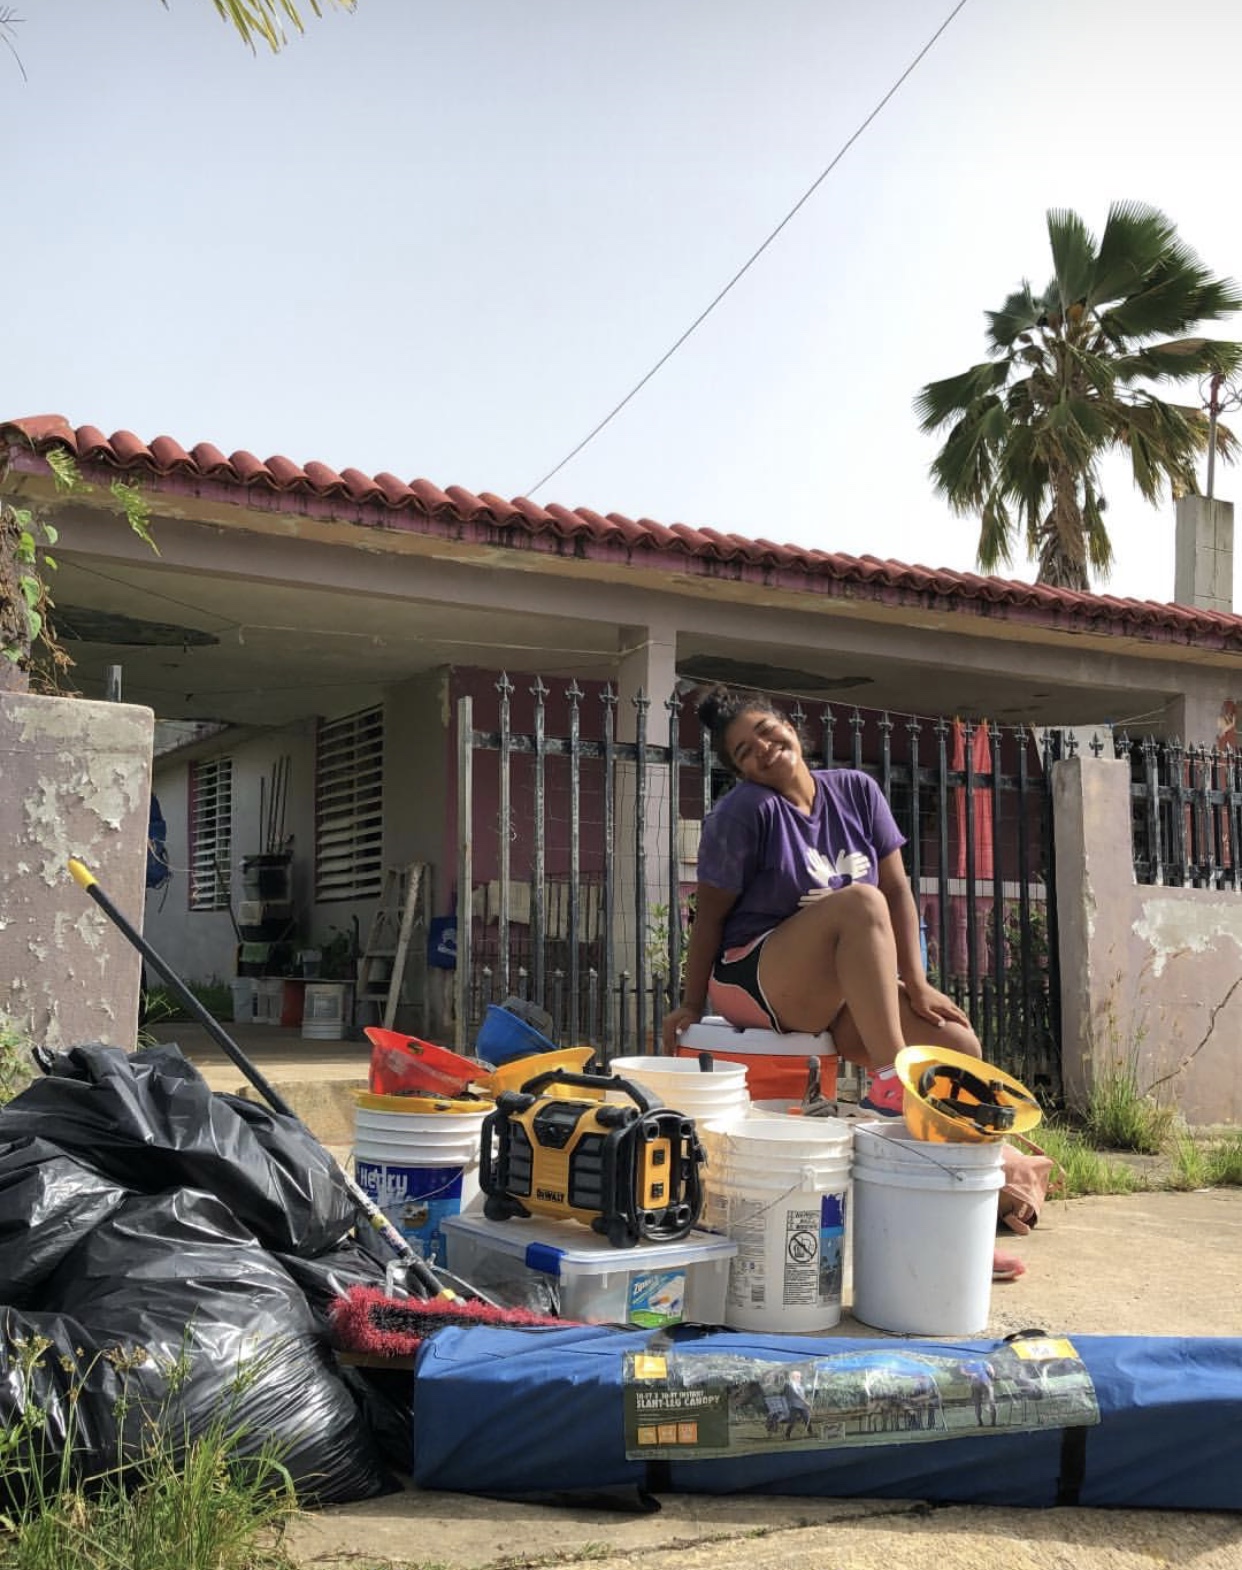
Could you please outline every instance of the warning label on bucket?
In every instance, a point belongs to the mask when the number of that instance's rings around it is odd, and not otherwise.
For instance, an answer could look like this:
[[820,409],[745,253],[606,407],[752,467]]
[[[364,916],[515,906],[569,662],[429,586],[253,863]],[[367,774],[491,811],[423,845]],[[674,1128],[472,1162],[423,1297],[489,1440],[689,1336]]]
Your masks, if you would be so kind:
[[809,1306],[819,1301],[819,1216],[817,1211],[791,1210],[785,1211],[785,1261],[782,1300],[786,1306]]

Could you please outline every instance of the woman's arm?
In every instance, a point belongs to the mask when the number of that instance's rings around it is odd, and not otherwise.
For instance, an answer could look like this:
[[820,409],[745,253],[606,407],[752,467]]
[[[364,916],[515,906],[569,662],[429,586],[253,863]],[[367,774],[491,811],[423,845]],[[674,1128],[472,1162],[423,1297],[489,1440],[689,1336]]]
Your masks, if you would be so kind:
[[679,1007],[672,1011],[664,1021],[662,1037],[666,1050],[675,1050],[677,1035],[687,1026],[701,1019],[706,1008],[708,985],[712,969],[720,952],[725,920],[739,896],[737,892],[718,888],[700,882],[696,887],[694,920],[691,926],[682,999]]
[[953,1022],[969,1026],[968,1016],[951,999],[928,984],[922,957],[918,913],[908,877],[899,851],[893,851],[880,862],[878,877],[879,886],[887,902],[896,945],[899,977],[905,986],[908,1000],[915,1014],[932,1023]]
[[899,976],[908,987],[922,983],[925,979],[921,947],[918,912],[899,849],[882,858],[878,870],[878,884],[888,906],[897,952]]

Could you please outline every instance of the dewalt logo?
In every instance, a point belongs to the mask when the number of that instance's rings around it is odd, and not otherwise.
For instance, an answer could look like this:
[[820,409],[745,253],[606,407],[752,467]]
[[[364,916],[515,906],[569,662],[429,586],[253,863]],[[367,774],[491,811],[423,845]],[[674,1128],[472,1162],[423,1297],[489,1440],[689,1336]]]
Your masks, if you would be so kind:
[[536,1188],[535,1198],[540,1201],[563,1204],[566,1198],[565,1192],[541,1188]]

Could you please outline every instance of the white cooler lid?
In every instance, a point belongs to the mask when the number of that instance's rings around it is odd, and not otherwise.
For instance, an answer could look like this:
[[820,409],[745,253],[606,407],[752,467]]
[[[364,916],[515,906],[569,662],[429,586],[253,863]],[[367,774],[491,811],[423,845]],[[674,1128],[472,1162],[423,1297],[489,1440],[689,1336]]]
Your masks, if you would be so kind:
[[814,1035],[807,1033],[785,1033],[755,1028],[737,1029],[721,1017],[709,1016],[698,1023],[686,1027],[678,1037],[678,1047],[699,1051],[714,1051],[758,1056],[767,1055],[801,1057],[806,1056],[835,1056],[837,1051],[830,1032]]

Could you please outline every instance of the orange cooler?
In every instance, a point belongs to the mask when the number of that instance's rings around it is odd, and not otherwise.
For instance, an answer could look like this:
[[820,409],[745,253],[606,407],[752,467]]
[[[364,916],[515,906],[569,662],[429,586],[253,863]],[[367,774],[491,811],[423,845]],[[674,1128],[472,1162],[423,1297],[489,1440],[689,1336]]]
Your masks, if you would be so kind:
[[697,1024],[687,1027],[679,1038],[677,1056],[694,1057],[705,1050],[718,1060],[743,1064],[747,1070],[747,1089],[753,1102],[784,1101],[794,1105],[802,1102],[807,1087],[808,1061],[811,1056],[819,1058],[821,1095],[829,1101],[836,1096],[838,1057],[831,1034],[782,1033],[757,1029],[738,1030],[719,1016],[708,1016]]

